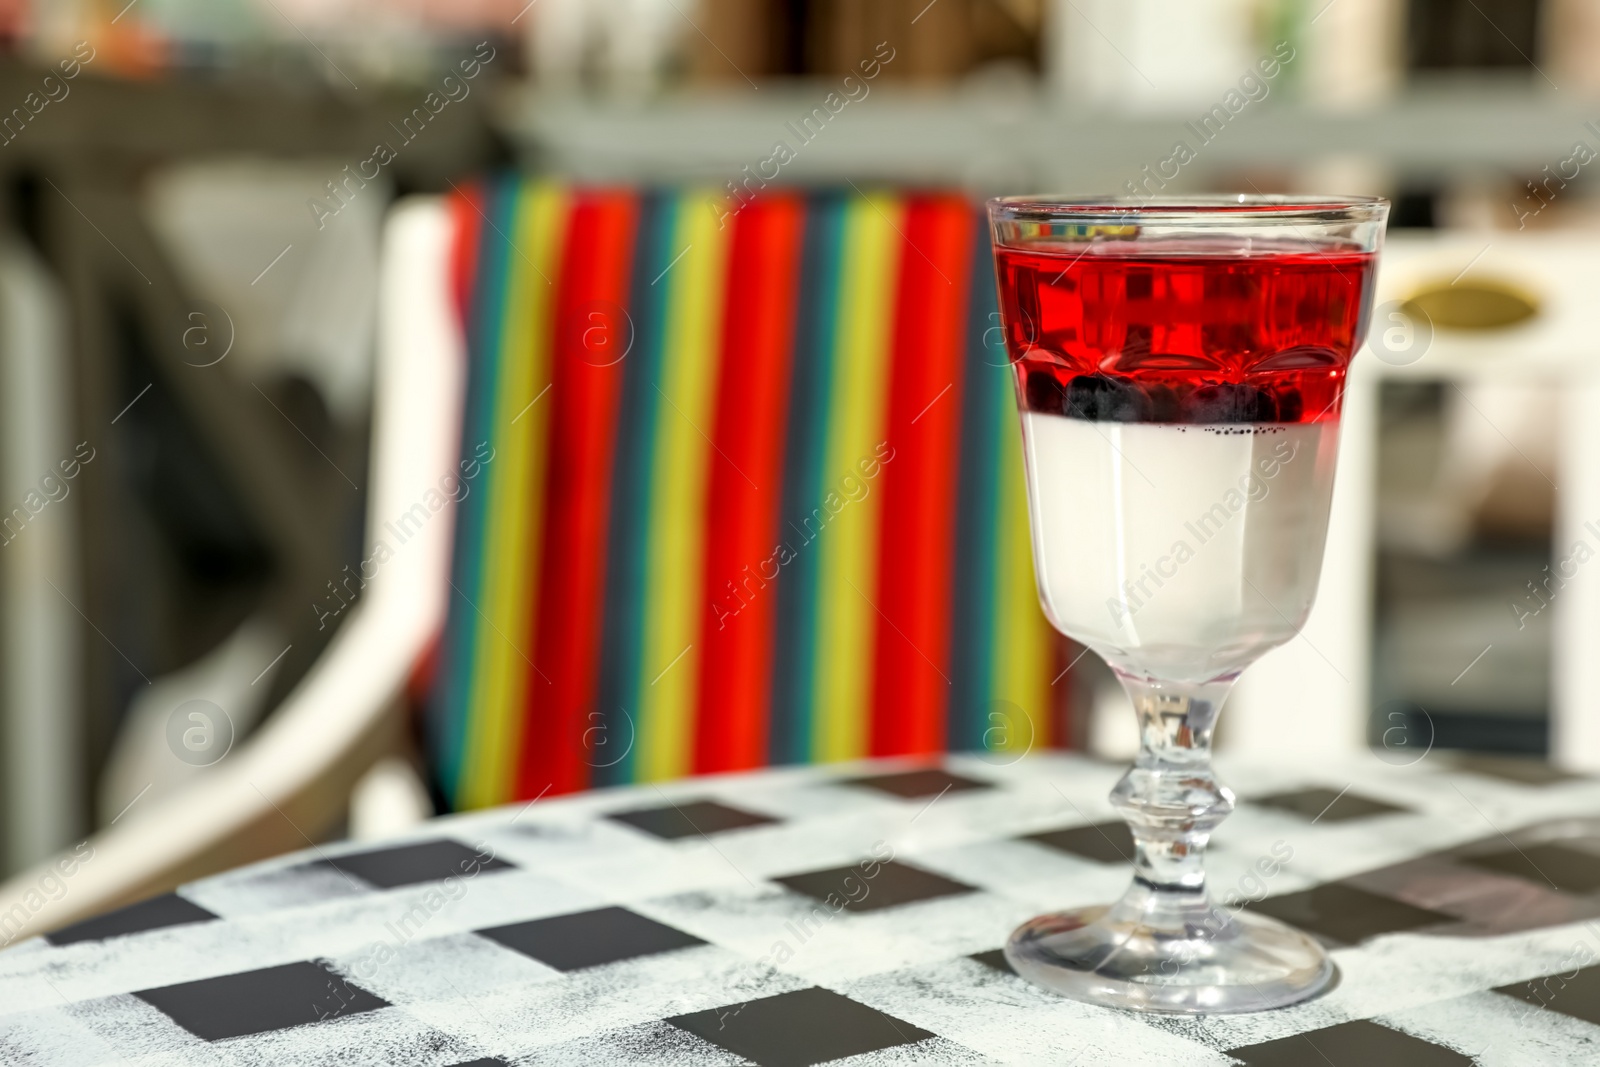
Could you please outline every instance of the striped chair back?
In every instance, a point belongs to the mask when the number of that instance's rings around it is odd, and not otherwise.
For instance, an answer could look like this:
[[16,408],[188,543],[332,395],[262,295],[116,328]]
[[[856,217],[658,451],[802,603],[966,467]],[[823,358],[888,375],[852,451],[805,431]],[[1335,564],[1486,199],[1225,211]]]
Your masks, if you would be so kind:
[[800,192],[731,203],[713,192],[578,188],[506,178],[458,196],[458,295],[470,351],[450,607],[428,703],[428,740],[443,796],[459,809],[602,785],[778,764],[982,748],[1018,750],[1062,741],[1064,650],[1037,607],[1012,385],[999,337],[988,235],[978,206],[958,195]]

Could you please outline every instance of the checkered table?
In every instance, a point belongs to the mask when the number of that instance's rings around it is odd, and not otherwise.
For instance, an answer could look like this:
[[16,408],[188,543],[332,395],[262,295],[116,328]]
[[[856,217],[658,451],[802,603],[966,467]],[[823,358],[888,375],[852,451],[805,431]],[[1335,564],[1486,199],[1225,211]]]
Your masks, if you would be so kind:
[[1263,1014],[1198,1018],[1143,1016],[1084,1005],[1037,990],[1010,972],[998,950],[1011,928],[1039,911],[1110,900],[1127,885],[1129,837],[1105,799],[1121,768],[1074,756],[1036,756],[1013,763],[953,756],[936,768],[886,763],[781,770],[592,793],[435,821],[393,844],[328,846],[221,875],[0,953],[0,1064],[57,1067],[199,1065],[486,1067],[513,1064],[970,1064],[1527,1065],[1600,1064],[1600,781],[1518,764],[1452,764],[1438,752],[1408,768],[1375,760],[1299,766],[1220,764],[1242,801],[1216,838],[1209,864],[1214,892],[1300,925],[1328,943],[1341,973],[1337,989],[1310,1003]]

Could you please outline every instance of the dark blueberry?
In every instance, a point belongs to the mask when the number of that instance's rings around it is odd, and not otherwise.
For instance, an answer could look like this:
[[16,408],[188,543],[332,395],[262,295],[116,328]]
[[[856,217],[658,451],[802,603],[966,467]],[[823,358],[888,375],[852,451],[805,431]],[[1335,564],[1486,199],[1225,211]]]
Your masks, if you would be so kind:
[[1255,394],[1254,413],[1249,421],[1256,422],[1271,422],[1279,420],[1279,409],[1276,395],[1272,391],[1256,389]]
[[1031,370],[1026,373],[1025,404],[1027,410],[1035,413],[1059,415],[1066,414],[1067,402],[1067,393],[1058,379],[1048,371]]
[[1277,407],[1270,394],[1247,384],[1222,383],[1199,387],[1185,397],[1181,406],[1181,414],[1184,422],[1205,424],[1270,422],[1277,419]]
[[1073,378],[1066,388],[1066,412],[1068,416],[1098,421],[1138,422],[1150,418],[1151,405],[1143,390],[1131,382],[1102,375],[1084,375]]
[[1277,420],[1284,422],[1298,422],[1303,414],[1303,406],[1301,393],[1296,389],[1290,388],[1279,393],[1277,400]]
[[1145,391],[1150,407],[1150,420],[1157,422],[1173,422],[1179,420],[1180,402],[1178,395],[1171,387],[1158,383],[1146,386]]

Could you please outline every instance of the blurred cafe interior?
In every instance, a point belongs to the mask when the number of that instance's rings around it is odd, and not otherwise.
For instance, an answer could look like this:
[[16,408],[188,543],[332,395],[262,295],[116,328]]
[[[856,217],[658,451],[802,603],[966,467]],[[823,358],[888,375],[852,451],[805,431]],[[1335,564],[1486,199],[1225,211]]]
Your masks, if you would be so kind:
[[[533,798],[540,788],[507,753],[518,744],[559,792],[807,758],[746,745],[737,708],[723,738],[647,740],[612,774],[621,739],[606,694],[631,683],[605,657],[634,640],[649,700],[684,673],[738,703],[744,667],[676,635],[734,614],[787,611],[757,553],[700,602],[663,585],[634,638],[612,624],[616,524],[536,517],[506,533],[481,516],[494,479],[540,470],[583,515],[604,465],[549,467],[518,430],[598,441],[603,399],[565,407],[530,388],[478,454],[461,447],[475,401],[427,348],[443,325],[413,297],[432,280],[462,293],[460,250],[434,223],[438,211],[506,238],[502,269],[527,275],[611,270],[606,190],[644,190],[627,210],[662,219],[653,190],[697,190],[709,209],[680,217],[668,243],[693,244],[772,194],[981,197],[1032,192],[1166,196],[1226,192],[1380,194],[1394,203],[1367,345],[1350,373],[1331,535],[1317,605],[1301,638],[1268,655],[1242,681],[1220,725],[1219,752],[1257,758],[1370,749],[1392,762],[1506,760],[1599,770],[1600,583],[1588,562],[1600,548],[1600,184],[1600,5],[1587,0],[148,0],[0,0],[0,844],[0,873],[13,877],[75,846],[139,829],[146,866],[57,913],[58,924],[243,863],[322,843],[383,837],[445,812]],[[1065,748],[1126,762],[1139,743],[1126,699],[1100,660],[1061,640],[1010,636],[1006,655],[951,671],[968,727],[829,749],[839,756],[1010,746]],[[541,719],[474,718],[462,743],[435,716],[456,647],[443,635],[459,616],[498,631],[508,584],[535,580],[565,593],[498,662],[573,701],[562,726],[589,754],[567,765],[542,751]],[[594,367],[637,360],[634,322],[613,295],[569,305],[551,304]],[[1033,612],[1026,530],[999,521],[1002,492],[960,505],[949,552],[992,525]],[[556,251],[537,220],[541,199],[600,189],[582,241]],[[665,432],[640,485],[682,477],[711,436]],[[705,281],[691,258],[633,284],[672,305]],[[512,569],[466,608],[463,587],[483,558]],[[495,207],[508,173],[530,183],[519,207]],[[695,537],[738,536],[738,521],[719,512]],[[654,424],[625,396],[619,434]],[[943,625],[915,604],[892,627]],[[713,418],[715,399],[657,389]],[[645,523],[646,548],[677,536]],[[788,485],[778,467],[744,481]]]

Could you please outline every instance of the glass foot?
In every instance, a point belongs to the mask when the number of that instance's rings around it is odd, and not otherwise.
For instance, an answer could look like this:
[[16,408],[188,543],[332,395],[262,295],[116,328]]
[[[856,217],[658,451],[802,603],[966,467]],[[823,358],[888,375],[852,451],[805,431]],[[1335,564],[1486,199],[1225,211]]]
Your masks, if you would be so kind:
[[1166,893],[1151,893],[1136,886],[1119,904],[1079,909],[1037,917],[1015,930],[1005,948],[1005,956],[1021,976],[1041,987],[1080,1001],[1129,1010],[1183,1014],[1239,1013],[1282,1007],[1310,998],[1330,987],[1337,973],[1323,948],[1309,936],[1275,920],[1246,912],[1230,914],[1203,902],[1192,902],[1183,916],[1159,916]]

